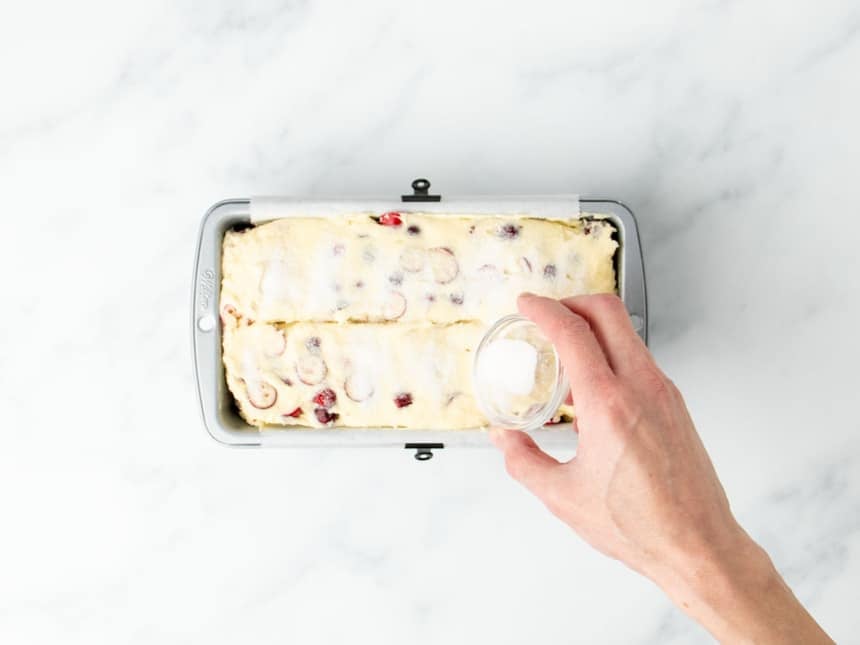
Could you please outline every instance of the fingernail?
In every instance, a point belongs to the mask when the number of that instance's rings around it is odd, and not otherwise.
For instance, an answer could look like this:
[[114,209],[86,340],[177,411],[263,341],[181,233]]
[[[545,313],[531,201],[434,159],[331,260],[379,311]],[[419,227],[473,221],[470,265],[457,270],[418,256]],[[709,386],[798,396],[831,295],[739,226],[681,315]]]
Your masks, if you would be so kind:
[[520,293],[519,296],[520,299],[527,299],[536,297],[536,294],[526,291]]

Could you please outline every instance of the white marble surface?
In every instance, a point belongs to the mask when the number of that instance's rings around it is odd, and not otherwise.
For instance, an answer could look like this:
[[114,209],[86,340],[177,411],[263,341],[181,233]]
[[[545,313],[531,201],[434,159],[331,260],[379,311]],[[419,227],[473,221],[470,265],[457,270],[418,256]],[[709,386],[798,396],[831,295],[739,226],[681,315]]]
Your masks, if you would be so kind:
[[7,643],[708,643],[708,638],[646,581],[588,548],[510,481],[493,450],[449,451],[422,465],[400,450],[265,451],[224,449],[205,435],[195,406],[189,348],[189,285],[195,234],[204,209],[218,198],[255,194],[399,194],[414,176],[427,175],[441,193],[579,193],[625,199],[640,216],[649,279],[653,351],[685,394],[740,519],[767,548],[798,594],[841,643],[860,642],[860,422],[857,415],[860,96],[860,10],[855,0],[785,2],[395,2],[153,2],[11,2],[0,5],[0,180],[3,208],[0,380],[3,440],[0,450],[0,641]]

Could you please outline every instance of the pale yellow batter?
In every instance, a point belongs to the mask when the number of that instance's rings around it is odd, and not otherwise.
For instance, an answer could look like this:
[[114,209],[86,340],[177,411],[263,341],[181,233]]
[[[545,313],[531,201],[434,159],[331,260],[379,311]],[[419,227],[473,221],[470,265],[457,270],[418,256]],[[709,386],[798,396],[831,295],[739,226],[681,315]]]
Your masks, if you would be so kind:
[[364,214],[335,219],[293,218],[274,221],[242,232],[227,232],[224,241],[221,305],[227,382],[246,421],[256,425],[289,425],[455,429],[483,426],[486,421],[474,402],[471,383],[472,355],[487,327],[500,317],[516,310],[516,297],[523,290],[554,297],[615,291],[613,226],[602,220],[553,221],[510,217],[467,217],[404,213],[379,218]]
[[234,394],[244,417],[254,424],[368,426],[463,428],[480,426],[484,421],[474,402],[471,385],[472,355],[483,334],[483,324],[472,322],[443,326],[376,324],[299,323],[288,325],[258,324],[227,327],[224,339],[224,359],[229,387]]
[[615,291],[615,279],[612,260],[617,244],[612,238],[613,228],[608,222],[568,222],[492,217],[457,217],[403,213],[400,226],[379,225],[369,214],[335,219],[294,218],[279,220],[240,233],[228,232],[224,241],[221,304],[234,307],[243,317],[264,321],[348,321],[449,322],[478,319],[489,323],[515,310],[516,296],[523,290],[558,298],[578,294]]

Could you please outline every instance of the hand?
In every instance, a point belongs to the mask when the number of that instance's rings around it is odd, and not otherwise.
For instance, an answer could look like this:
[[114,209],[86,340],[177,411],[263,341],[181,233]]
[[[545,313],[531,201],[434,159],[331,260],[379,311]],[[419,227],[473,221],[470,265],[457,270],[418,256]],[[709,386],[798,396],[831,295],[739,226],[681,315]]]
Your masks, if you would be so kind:
[[541,451],[527,433],[494,428],[490,437],[504,453],[508,472],[530,490],[555,514],[594,547],[652,579],[681,607],[720,639],[760,642],[831,642],[796,600],[777,573],[764,551],[744,532],[731,513],[728,500],[677,388],[660,370],[632,326],[622,301],[613,295],[582,296],[558,301],[523,293],[518,302],[521,313],[535,322],[555,346],[570,380],[579,438],[576,458],[563,464]]

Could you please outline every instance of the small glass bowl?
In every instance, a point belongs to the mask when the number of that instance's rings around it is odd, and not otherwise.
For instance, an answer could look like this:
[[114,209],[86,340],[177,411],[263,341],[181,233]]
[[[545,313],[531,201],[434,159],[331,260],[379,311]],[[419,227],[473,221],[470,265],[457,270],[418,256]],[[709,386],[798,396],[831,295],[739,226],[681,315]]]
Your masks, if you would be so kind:
[[[535,324],[523,316],[512,314],[499,319],[487,332],[476,350],[473,365],[473,387],[477,404],[492,426],[520,430],[533,430],[541,427],[554,416],[569,392],[569,382],[555,348]],[[502,339],[514,341],[526,341],[537,353],[531,390],[523,394],[528,381],[514,393],[505,390],[504,377],[499,376],[499,353],[490,358],[490,346]],[[533,356],[524,348],[529,358]],[[522,350],[523,346],[518,344],[517,349]]]

